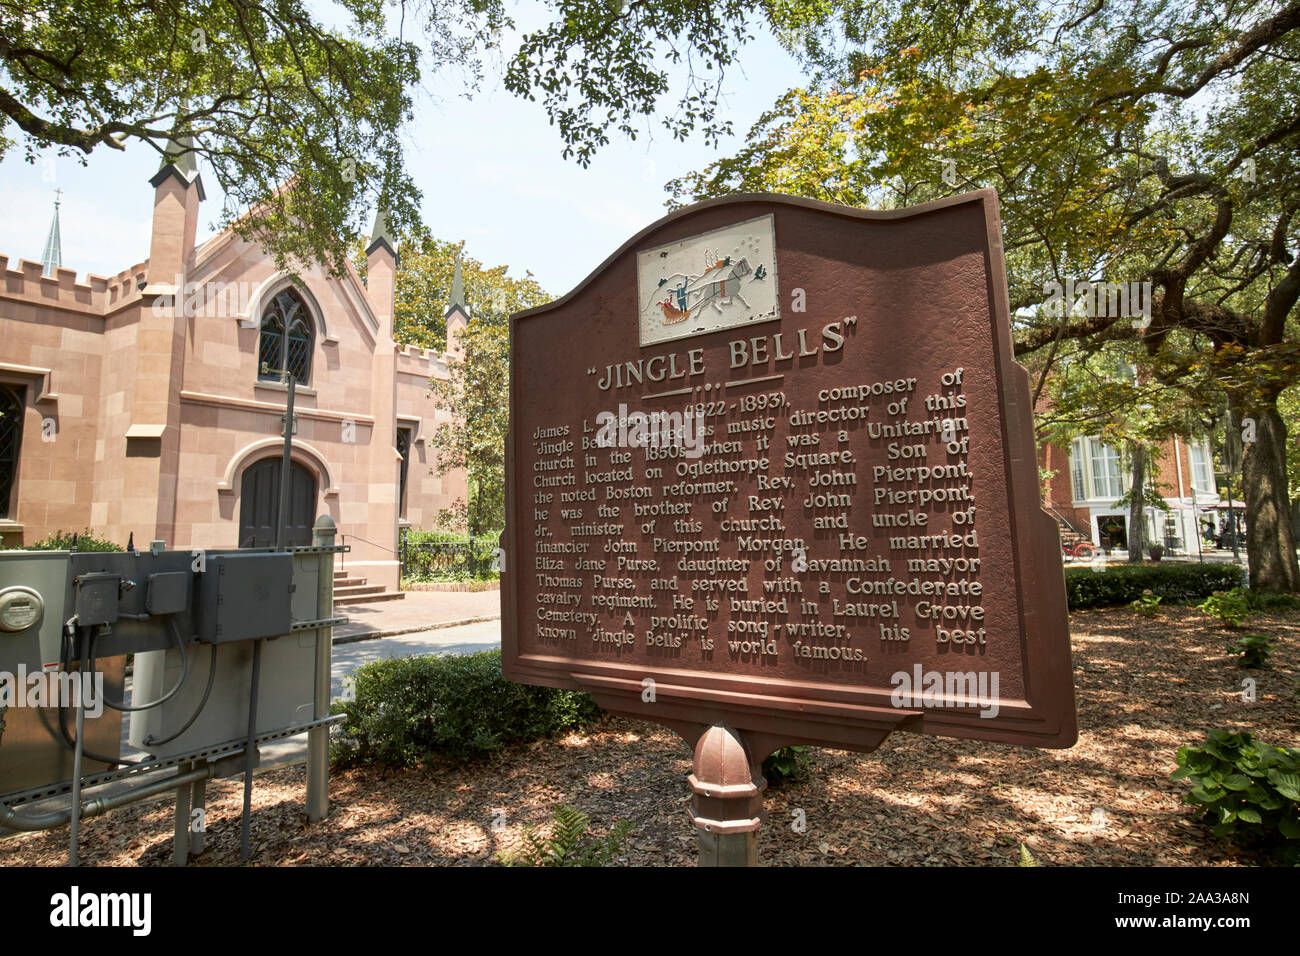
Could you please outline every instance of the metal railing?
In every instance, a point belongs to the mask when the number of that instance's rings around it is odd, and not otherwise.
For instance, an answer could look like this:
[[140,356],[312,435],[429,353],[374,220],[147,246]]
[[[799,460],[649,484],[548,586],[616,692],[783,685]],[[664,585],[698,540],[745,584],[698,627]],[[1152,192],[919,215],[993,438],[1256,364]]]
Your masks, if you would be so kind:
[[400,546],[400,572],[402,578],[479,577],[496,570],[497,542],[492,538],[471,539],[459,542],[410,542],[403,528]]

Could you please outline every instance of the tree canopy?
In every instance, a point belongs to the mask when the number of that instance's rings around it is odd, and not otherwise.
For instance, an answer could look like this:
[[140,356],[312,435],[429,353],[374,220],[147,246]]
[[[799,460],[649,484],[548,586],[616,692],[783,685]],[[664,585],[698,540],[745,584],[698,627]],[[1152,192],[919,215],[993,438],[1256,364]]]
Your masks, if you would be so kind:
[[99,150],[123,150],[132,142],[148,143],[165,162],[190,154],[202,160],[226,196],[221,221],[272,251],[281,267],[311,261],[342,269],[348,234],[367,222],[382,197],[394,230],[421,236],[420,192],[405,170],[401,131],[413,114],[412,94],[426,72],[459,70],[472,90],[488,68],[502,69],[507,90],[540,103],[559,132],[565,154],[586,165],[615,130],[635,137],[637,121],[663,111],[663,121],[677,138],[698,130],[712,141],[729,129],[717,99],[727,70],[735,61],[755,14],[737,0],[704,5],[686,0],[545,0],[551,22],[524,35],[508,63],[501,62],[503,38],[515,25],[503,0],[340,0],[328,5],[286,0],[1,0],[0,10],[0,161],[20,146],[29,161],[46,147],[85,159]]
[[[551,297],[527,271],[522,279],[510,276],[508,266],[489,267],[463,253],[463,244],[434,239],[399,240],[399,264],[395,286],[394,338],[399,346],[412,344],[441,351],[447,344],[445,317],[451,301],[455,262],[460,257],[464,295],[471,319],[458,338],[465,357],[449,364],[449,378],[432,378],[428,384],[438,406],[451,414],[451,420],[441,423],[433,436],[434,468],[441,476],[462,469],[468,479],[469,495],[438,519],[444,526],[478,535],[504,528],[504,448],[509,426],[509,314],[549,302]],[[364,278],[366,264],[361,240],[355,242],[354,262]]]
[[[1286,490],[1286,427],[1277,410],[1277,393],[1299,377],[1300,222],[1300,3],[1066,2],[1020,0],[857,3],[828,0],[792,28],[791,45],[801,51],[815,82],[787,94],[755,125],[745,149],[669,186],[675,203],[740,191],[775,189],[856,205],[901,206],[988,185],[998,190],[1018,355],[1038,371],[1037,389],[1063,352],[1094,352],[1119,341],[1137,344],[1144,365],[1140,377],[1180,391],[1209,409],[1227,397],[1238,415],[1259,425],[1243,461],[1249,519],[1251,578],[1255,586],[1300,589]],[[1072,281],[1150,284],[1149,316],[1114,308],[1047,308],[1050,288]]]

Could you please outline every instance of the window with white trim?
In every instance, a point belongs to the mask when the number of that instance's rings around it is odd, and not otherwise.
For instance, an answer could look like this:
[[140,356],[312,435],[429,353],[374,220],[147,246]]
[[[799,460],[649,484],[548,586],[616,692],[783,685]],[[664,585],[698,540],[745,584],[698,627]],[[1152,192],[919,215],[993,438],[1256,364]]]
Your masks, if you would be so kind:
[[1084,473],[1084,454],[1082,450],[1083,439],[1076,438],[1072,443],[1070,454],[1070,464],[1072,492],[1074,500],[1082,500],[1088,498]]
[[1194,490],[1199,493],[1211,494],[1216,491],[1212,457],[1208,443],[1204,438],[1189,444],[1192,482]]
[[1096,438],[1083,437],[1073,440],[1070,451],[1070,463],[1072,492],[1076,501],[1101,499],[1112,502],[1124,495],[1128,482],[1128,477],[1121,465],[1121,459],[1118,450]]
[[[289,370],[300,384],[308,384],[314,339],[314,326],[302,296],[295,289],[285,289],[275,297],[265,311],[262,319],[259,346],[259,380],[278,381],[282,372]],[[263,365],[268,369],[261,372]]]
[[1092,476],[1093,498],[1117,499],[1124,494],[1119,454],[1116,449],[1097,440],[1088,438]]
[[22,427],[25,408],[22,389],[0,385],[0,519],[9,519],[13,517],[12,505],[13,487],[16,479],[22,438]]

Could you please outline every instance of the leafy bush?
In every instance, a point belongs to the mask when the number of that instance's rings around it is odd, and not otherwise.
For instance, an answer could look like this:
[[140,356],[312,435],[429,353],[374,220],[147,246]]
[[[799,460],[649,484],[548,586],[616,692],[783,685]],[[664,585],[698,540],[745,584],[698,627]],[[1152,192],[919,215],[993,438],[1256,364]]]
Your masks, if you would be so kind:
[[771,786],[778,786],[785,782],[798,780],[806,776],[811,764],[811,747],[795,745],[781,748],[769,755],[763,762],[761,772]]
[[592,723],[602,712],[586,693],[512,683],[502,678],[500,650],[467,655],[427,656],[369,662],[358,669],[351,679],[356,699],[334,703],[333,712],[346,714],[334,755],[338,764],[376,763],[396,768],[410,767],[432,757],[461,763],[493,752],[508,744],[542,738]]
[[1211,732],[1200,747],[1184,746],[1177,751],[1178,769],[1171,774],[1171,780],[1190,778],[1194,788],[1184,796],[1184,801],[1204,808],[1203,821],[1214,823],[1214,836],[1232,838],[1246,845],[1274,851],[1285,862],[1300,863],[1300,749],[1278,747],[1253,741],[1250,733]]
[[1211,616],[1217,617],[1225,627],[1236,628],[1244,624],[1252,616],[1246,595],[1242,588],[1236,587],[1226,591],[1216,591],[1198,606],[1198,610]]
[[544,840],[538,837],[535,828],[529,827],[525,832],[525,847],[516,854],[504,857],[502,861],[508,866],[560,866],[587,867],[604,866],[619,854],[622,844],[632,829],[631,822],[624,820],[616,821],[608,835],[602,840],[586,836],[589,826],[589,819],[581,810],[562,804],[554,810],[550,836]]
[[1242,569],[1233,564],[1202,564],[1110,565],[1102,572],[1083,565],[1064,569],[1069,610],[1125,605],[1139,599],[1148,590],[1168,603],[1205,599],[1215,591],[1239,586],[1242,582]]
[[18,546],[9,550],[21,549],[30,550],[63,550],[85,552],[123,552],[124,548],[111,541],[96,536],[87,529],[80,533],[57,531],[42,540],[33,543]]
[[1300,610],[1300,595],[1267,591],[1250,590],[1246,592],[1247,603],[1251,610],[1259,612],[1294,611]]
[[1142,595],[1137,599],[1131,602],[1131,606],[1137,610],[1146,617],[1150,618],[1155,616],[1159,609],[1159,605],[1162,599],[1160,595],[1155,595],[1149,588],[1143,590]]
[[1229,646],[1229,652],[1239,656],[1238,667],[1245,669],[1260,669],[1268,667],[1268,658],[1273,648],[1273,643],[1266,635],[1256,634],[1250,634],[1243,636]]

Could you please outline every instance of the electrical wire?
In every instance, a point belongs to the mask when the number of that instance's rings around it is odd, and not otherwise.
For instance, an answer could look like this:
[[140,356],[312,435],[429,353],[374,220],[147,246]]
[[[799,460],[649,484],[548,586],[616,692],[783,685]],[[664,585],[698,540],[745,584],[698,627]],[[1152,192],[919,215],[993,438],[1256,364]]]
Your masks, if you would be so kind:
[[[65,632],[59,665],[63,671],[70,671],[69,655],[75,641],[75,616],[64,625],[70,633]],[[116,757],[108,757],[83,747],[82,751],[84,755],[96,761],[107,764],[110,769],[117,766],[134,766],[144,762],[123,759],[120,754]],[[67,747],[76,752],[76,741],[69,732],[66,720],[66,704],[60,699],[58,709],[58,720],[60,732]]]
[[[102,696],[104,703],[111,708],[123,712],[138,712],[154,708],[168,701],[180,691],[189,674],[189,662],[183,639],[172,616],[168,621],[168,631],[174,638],[175,643],[181,655],[181,675],[174,687],[166,694],[155,701],[146,704],[128,706],[121,702],[115,702],[109,699],[106,693]],[[90,641],[93,661],[93,649],[95,638],[93,634]]]
[[188,721],[174,733],[167,737],[155,740],[151,735],[144,738],[143,742],[146,747],[163,745],[174,741],[187,731],[194,723],[207,704],[214,685],[217,666],[217,657],[218,645],[214,643],[211,647],[211,651],[209,667],[209,675],[206,687],[198,706]]

